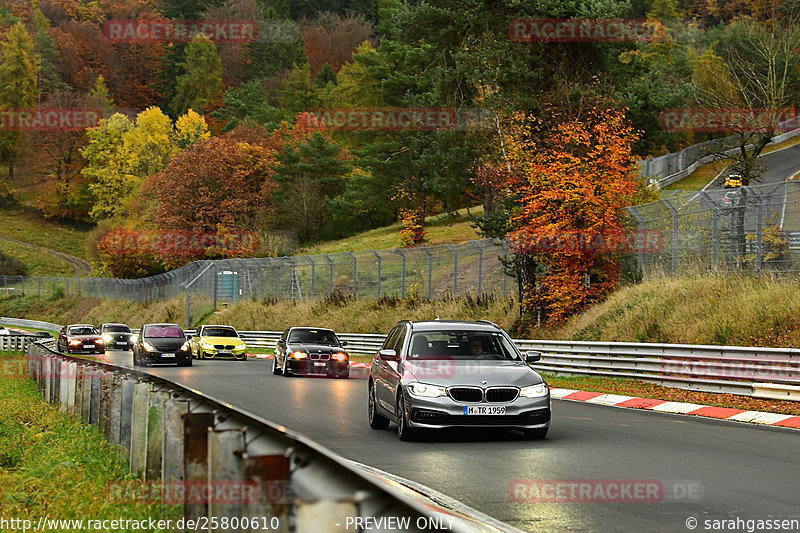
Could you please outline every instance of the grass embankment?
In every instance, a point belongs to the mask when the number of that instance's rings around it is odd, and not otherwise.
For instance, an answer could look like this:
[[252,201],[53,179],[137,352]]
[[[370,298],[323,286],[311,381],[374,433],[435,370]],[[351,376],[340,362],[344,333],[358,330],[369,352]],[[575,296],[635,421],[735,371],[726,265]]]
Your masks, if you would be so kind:
[[88,231],[74,226],[52,222],[45,219],[32,210],[19,209],[0,209],[0,234],[15,238],[19,240],[60,251],[88,261],[85,246],[85,241]]
[[78,419],[63,414],[44,402],[35,385],[25,374],[27,364],[24,354],[0,353],[0,367],[3,371],[3,377],[0,381],[0,496],[0,517],[33,520],[34,526],[41,516],[56,519],[119,519],[140,520],[159,516],[160,506],[117,502],[106,498],[106,489],[111,483],[132,481],[125,461],[118,459],[117,451],[110,446],[96,427],[81,423]]
[[62,276],[69,277],[74,275],[74,268],[67,262],[50,254],[43,250],[4,240],[0,240],[0,246],[5,254],[22,262],[26,267],[26,275],[33,276]]
[[[469,240],[482,238],[476,229],[472,227],[469,215],[478,216],[483,215],[483,206],[460,209],[454,215],[446,214],[426,217],[426,240],[422,245],[430,246],[461,243]],[[403,226],[399,222],[392,225],[364,232],[355,236],[338,240],[318,244],[303,248],[297,253],[304,254],[321,254],[390,249],[401,247],[400,232]]]

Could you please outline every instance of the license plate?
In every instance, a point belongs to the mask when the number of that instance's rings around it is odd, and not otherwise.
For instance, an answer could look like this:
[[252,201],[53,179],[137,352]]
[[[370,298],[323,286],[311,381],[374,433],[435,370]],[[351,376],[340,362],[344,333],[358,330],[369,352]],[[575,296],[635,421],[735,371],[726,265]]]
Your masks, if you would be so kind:
[[322,362],[316,362],[315,361],[314,366],[321,367],[327,366],[326,365],[326,363]]
[[231,356],[233,355],[232,352],[228,351],[219,351],[218,354],[220,356]]
[[161,356],[163,358],[174,358],[175,356],[175,354],[173,353],[162,353]]
[[85,348],[89,349],[94,348],[95,348],[95,345],[93,344],[85,344],[84,347]]
[[505,415],[506,411],[506,406],[464,406],[464,415]]

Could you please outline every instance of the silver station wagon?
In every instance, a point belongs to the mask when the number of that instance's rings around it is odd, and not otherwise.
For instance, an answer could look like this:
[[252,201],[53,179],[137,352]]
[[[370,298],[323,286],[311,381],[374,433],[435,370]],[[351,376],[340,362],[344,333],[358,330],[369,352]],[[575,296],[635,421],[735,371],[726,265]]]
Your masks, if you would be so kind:
[[369,424],[372,429],[385,429],[395,421],[400,440],[412,440],[421,430],[460,427],[506,428],[522,430],[528,438],[546,438],[550,423],[550,397],[549,388],[542,377],[528,365],[540,359],[538,351],[521,354],[505,331],[490,322],[460,322],[435,320],[422,322],[400,321],[388,335],[381,349],[374,357],[368,379]]

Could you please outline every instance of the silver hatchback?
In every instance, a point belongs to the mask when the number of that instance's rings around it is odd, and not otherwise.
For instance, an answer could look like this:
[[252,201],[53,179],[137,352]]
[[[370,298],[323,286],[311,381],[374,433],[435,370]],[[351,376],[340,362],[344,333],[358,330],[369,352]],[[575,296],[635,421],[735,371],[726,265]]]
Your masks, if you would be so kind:
[[462,322],[433,320],[422,322],[401,321],[388,335],[381,349],[374,357],[368,379],[369,424],[372,429],[385,429],[395,421],[400,440],[411,440],[420,430],[459,427],[505,428],[522,430],[529,438],[545,438],[550,424],[550,397],[549,388],[542,377],[528,365],[540,358],[537,352],[521,354],[505,331],[490,322]]

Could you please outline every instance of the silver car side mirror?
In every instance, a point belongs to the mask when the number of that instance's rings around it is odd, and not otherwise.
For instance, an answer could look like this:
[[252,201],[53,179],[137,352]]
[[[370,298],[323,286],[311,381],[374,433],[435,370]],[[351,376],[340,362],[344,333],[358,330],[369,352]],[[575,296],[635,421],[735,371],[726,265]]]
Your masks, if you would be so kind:
[[382,360],[389,361],[396,361],[397,357],[396,351],[391,349],[383,349],[378,352],[379,356]]
[[525,355],[525,362],[527,363],[531,363],[536,362],[541,360],[541,353],[537,351],[527,351]]

